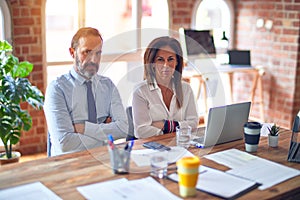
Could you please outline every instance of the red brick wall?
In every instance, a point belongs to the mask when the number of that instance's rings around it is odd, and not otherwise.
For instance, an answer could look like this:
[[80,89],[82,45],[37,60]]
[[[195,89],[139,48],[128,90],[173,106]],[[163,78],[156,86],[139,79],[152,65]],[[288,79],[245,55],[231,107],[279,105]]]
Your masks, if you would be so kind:
[[[234,0],[236,11],[236,47],[242,49],[251,49],[252,53],[252,60],[253,64],[259,64],[266,67],[266,75],[264,78],[264,91],[265,117],[268,122],[275,122],[284,127],[290,127],[294,116],[300,108],[300,88],[300,59],[299,34],[300,4],[299,0],[280,1],[276,0],[266,0],[262,1],[250,0]],[[11,8],[13,29],[12,33],[12,37],[15,53],[22,60],[27,60],[34,64],[34,70],[30,76],[31,82],[44,92],[46,82],[44,52],[45,47],[43,30],[44,30],[43,16],[45,0],[6,0]],[[37,111],[27,108],[33,118],[33,128],[28,132],[23,133],[20,144],[20,150],[22,154],[27,154],[46,151],[46,125],[44,116],[42,111]],[[180,27],[190,28],[192,11],[198,0],[169,0],[171,16],[171,29],[176,30]],[[255,25],[257,18],[272,19],[274,23],[273,29],[269,32],[265,30],[256,30]],[[237,77],[246,80],[245,84],[241,87],[235,86],[236,94],[240,94],[235,99],[242,99],[246,97],[241,94],[247,94],[251,77]],[[256,111],[253,114],[258,116],[258,107],[253,107]]]
[[[300,109],[299,99],[300,101],[299,86],[299,69],[300,65],[299,60],[299,53],[300,1],[293,0],[285,1],[272,0],[264,1],[249,0],[245,1],[239,0],[236,5],[236,47],[242,49],[251,49],[252,61],[253,65],[260,65],[264,66],[266,70],[266,74],[263,79],[264,86],[264,101],[266,117],[266,121],[271,122],[275,122],[286,128],[290,128],[296,112]],[[273,28],[269,31],[264,28],[256,28],[256,19],[273,20]],[[237,87],[241,91],[246,89],[242,87]]]
[[[36,86],[44,93],[44,87],[46,83],[46,78],[44,75],[44,70],[45,66],[44,64],[43,37],[41,33],[43,29],[42,18],[42,6],[43,0],[8,0],[8,1],[12,16],[12,44],[14,48],[14,54],[19,57],[20,61],[26,60],[34,64],[34,69],[29,78],[32,84]],[[23,109],[27,109],[32,117],[33,123],[32,129],[27,132],[23,132],[20,140],[19,149],[22,154],[29,154],[39,152],[46,152],[46,129],[43,111],[35,110],[26,104],[22,105]]]

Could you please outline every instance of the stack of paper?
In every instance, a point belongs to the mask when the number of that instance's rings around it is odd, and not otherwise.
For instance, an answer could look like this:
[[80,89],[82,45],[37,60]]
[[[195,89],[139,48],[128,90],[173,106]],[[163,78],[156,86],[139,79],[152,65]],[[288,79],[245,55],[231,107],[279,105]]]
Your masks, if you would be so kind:
[[125,178],[118,179],[110,181],[98,183],[90,185],[85,186],[77,187],[77,190],[86,198],[90,200],[96,199],[109,200],[113,200],[117,199],[119,200],[123,199],[138,200],[147,200],[162,199],[179,200],[180,198],[173,194],[160,184],[151,177],[140,179],[130,181]]
[[[268,160],[261,158],[239,150],[235,149],[231,149],[204,156],[207,158],[231,168],[231,170],[228,170],[227,173],[246,178],[262,184],[258,189],[262,190],[266,189],[274,185],[296,176],[300,175],[300,171]],[[271,173],[275,171],[277,173]]]
[[[225,173],[225,172],[210,168],[202,165],[199,169],[199,174],[198,181],[196,187],[196,188],[200,190],[219,197],[229,199],[234,199],[248,191],[253,189],[257,187],[258,185],[256,182],[241,178]],[[178,175],[175,173],[172,174],[167,177],[174,181],[178,182]]]
[[31,183],[18,186],[6,189],[0,190],[0,199],[7,200],[18,200],[22,199],[39,200],[47,199],[56,200],[61,200],[61,198],[59,197],[53,192],[40,182],[33,182],[35,183]]

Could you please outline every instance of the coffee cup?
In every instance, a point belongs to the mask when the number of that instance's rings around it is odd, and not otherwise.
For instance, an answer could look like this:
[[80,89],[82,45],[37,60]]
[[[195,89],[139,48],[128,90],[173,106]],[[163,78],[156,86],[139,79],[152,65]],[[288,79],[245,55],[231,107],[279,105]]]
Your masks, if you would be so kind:
[[196,187],[198,179],[199,171],[200,159],[197,157],[184,157],[182,158],[176,162],[177,167],[178,179],[180,196],[185,197],[191,197],[196,195]]
[[245,150],[248,152],[256,152],[258,147],[260,137],[260,133],[262,126],[260,123],[256,122],[248,122],[244,124],[244,134],[245,146]]

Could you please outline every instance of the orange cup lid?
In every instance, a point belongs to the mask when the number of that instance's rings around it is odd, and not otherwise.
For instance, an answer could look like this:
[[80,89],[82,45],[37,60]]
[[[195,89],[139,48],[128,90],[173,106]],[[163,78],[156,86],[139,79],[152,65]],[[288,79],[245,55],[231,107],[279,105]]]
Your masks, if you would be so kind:
[[194,156],[192,157],[184,157],[179,160],[176,163],[178,167],[178,165],[189,168],[194,168],[199,166],[200,164],[200,159],[198,157]]

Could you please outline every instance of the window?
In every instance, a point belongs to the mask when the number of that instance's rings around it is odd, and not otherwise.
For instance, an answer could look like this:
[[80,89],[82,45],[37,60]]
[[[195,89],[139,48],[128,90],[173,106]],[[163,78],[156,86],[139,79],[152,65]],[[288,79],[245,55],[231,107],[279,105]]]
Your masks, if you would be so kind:
[[99,73],[111,78],[118,88],[124,105],[130,104],[130,99],[131,93],[135,84],[143,79],[142,50],[148,45],[150,41],[156,37],[169,34],[169,15],[168,0],[73,0],[50,0],[46,2],[46,39],[48,83],[60,75],[68,72],[72,66],[72,60],[68,50],[73,36],[79,27],[89,26],[97,28],[102,34],[104,41],[103,51]]
[[230,14],[234,12],[233,11],[232,6],[230,2],[225,0],[202,0],[196,8],[196,11],[194,17],[194,21],[192,25],[195,29],[202,30],[213,30],[214,41],[217,51],[220,51],[224,46],[222,43],[223,33],[224,31],[226,36],[229,40],[229,47],[230,45],[230,39],[232,35],[233,29],[233,16]]
[[147,44],[157,35],[153,31],[148,34],[140,28],[153,28],[168,29],[169,19],[167,0],[162,1],[160,0],[110,0],[111,1],[103,0],[52,0],[46,2],[46,30],[47,60],[48,64],[67,61],[71,61],[68,50],[72,37],[79,27],[90,26],[97,28],[102,34],[104,40],[103,55],[112,54],[118,54],[139,49],[144,43]]
[[0,39],[2,40],[6,40],[10,43],[12,42],[11,39],[11,21],[10,14],[6,1],[0,1],[0,35]]

